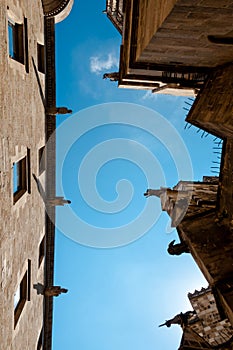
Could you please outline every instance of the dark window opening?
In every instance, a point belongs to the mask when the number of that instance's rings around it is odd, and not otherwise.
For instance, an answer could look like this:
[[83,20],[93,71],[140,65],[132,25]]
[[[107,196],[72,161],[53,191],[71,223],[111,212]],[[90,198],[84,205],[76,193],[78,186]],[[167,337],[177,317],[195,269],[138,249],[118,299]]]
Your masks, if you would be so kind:
[[42,350],[43,340],[43,328],[42,328],[38,339],[37,346],[37,350]]
[[10,21],[8,21],[8,34],[9,52],[9,56],[15,60],[23,64],[24,64],[24,35],[23,24],[14,23]]
[[38,266],[40,267],[41,264],[45,255],[45,236],[44,236],[40,244],[39,249],[39,255]]
[[14,295],[14,326],[16,326],[24,306],[27,300],[28,284],[28,276],[27,272],[26,272],[23,278]]
[[29,73],[29,61],[28,44],[28,31],[27,18],[24,17],[24,38],[23,36],[24,44],[24,52],[25,60],[24,58],[25,68],[26,72]]
[[41,175],[45,170],[45,146],[44,146],[40,148],[39,151],[39,175]]
[[31,157],[30,149],[28,147],[27,150],[27,175],[26,173],[27,177],[27,191],[30,195],[31,191],[31,175],[30,177],[31,171],[31,165],[30,161]]
[[42,73],[45,73],[45,54],[44,45],[42,45],[38,43],[37,44],[37,53],[38,67],[38,71]]
[[14,203],[16,203],[19,199],[27,190],[27,156],[19,161],[13,164],[13,189],[14,199]]

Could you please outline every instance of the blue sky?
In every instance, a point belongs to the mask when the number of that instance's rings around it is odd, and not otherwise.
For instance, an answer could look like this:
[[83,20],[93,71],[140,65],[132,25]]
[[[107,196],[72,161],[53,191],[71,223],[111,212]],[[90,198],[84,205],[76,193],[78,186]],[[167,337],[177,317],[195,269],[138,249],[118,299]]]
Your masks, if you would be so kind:
[[158,329],[158,325],[178,313],[191,309],[186,294],[207,285],[191,257],[187,254],[177,257],[169,256],[166,250],[169,242],[176,238],[176,231],[169,231],[169,219],[166,213],[161,212],[159,200],[155,197],[146,199],[142,195],[148,187],[173,186],[180,180],[189,180],[192,172],[194,180],[201,180],[203,175],[211,175],[212,160],[216,160],[213,151],[213,136],[202,137],[195,128],[184,129],[187,98],[154,94],[141,90],[118,89],[116,83],[101,79],[104,73],[118,70],[120,35],[102,12],[105,8],[105,1],[75,1],[70,17],[56,26],[57,105],[70,107],[74,113],[70,116],[59,116],[57,120],[58,129],[57,154],[57,195],[63,195],[72,201],[71,206],[57,209],[56,253],[55,266],[55,283],[69,289],[68,294],[55,298],[54,315],[53,349],[114,350],[150,350],[154,349],[163,350],[176,349],[180,341],[181,331],[178,326]]

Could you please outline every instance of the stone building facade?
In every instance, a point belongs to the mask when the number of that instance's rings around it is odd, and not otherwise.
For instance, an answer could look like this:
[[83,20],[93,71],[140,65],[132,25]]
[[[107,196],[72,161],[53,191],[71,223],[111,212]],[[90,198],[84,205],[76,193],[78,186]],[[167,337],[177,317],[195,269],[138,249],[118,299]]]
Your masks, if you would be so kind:
[[[232,253],[233,249],[232,228],[232,186],[231,179],[232,173],[228,177],[228,171],[221,170],[220,175],[220,179],[213,177],[204,178],[202,182],[193,182],[181,181],[172,189],[162,188],[159,190],[147,190],[146,195],[155,195],[161,199],[162,210],[166,211],[171,218],[171,225],[177,229],[180,242],[174,245],[174,241],[169,244],[168,252],[173,255],[179,255],[183,253],[190,253],[209,283],[216,298],[219,311],[225,315],[233,325],[232,283],[233,267],[233,258]],[[226,160],[226,154],[223,152],[223,165]]]
[[105,11],[109,19],[119,32],[120,32],[121,35],[123,31],[124,18],[123,13],[123,1],[125,0],[107,0],[106,5],[106,11]]
[[188,297],[192,306],[196,313],[191,322],[191,319],[189,323],[190,328],[200,335],[202,337],[212,346],[219,346],[233,340],[233,329],[228,319],[219,313],[216,303],[214,295],[212,292],[211,288],[203,288],[199,291],[195,290],[194,294],[189,292]]
[[182,314],[182,312],[160,326],[165,326],[169,327],[174,324],[180,325],[183,331],[179,350],[191,350],[198,349],[196,350],[212,349],[231,350],[233,347],[233,329],[231,324],[227,318],[219,312],[214,294],[211,288],[203,288],[199,291],[195,290],[194,294],[189,292],[188,297],[193,309]]
[[[122,35],[122,41],[119,68],[119,87],[150,89],[154,92],[168,93],[178,95],[187,95],[193,92],[197,93],[202,87],[210,72],[226,64],[232,63],[233,56],[232,35],[232,18],[233,0],[220,1],[212,0],[207,1],[199,0],[190,1],[184,0],[162,0],[156,1],[150,0],[146,1],[140,0],[119,1],[107,0],[106,7],[108,16]],[[116,12],[123,14],[123,21],[116,26],[115,21]]]
[[[180,240],[179,244],[174,241],[169,244],[168,252],[173,255],[179,255],[186,252],[191,254],[213,290],[219,312],[224,314],[233,326],[233,258],[232,254],[233,248],[232,232],[233,228],[233,121],[233,101],[232,97],[233,81],[232,77],[233,69],[233,39],[232,22],[233,0],[163,0],[155,1],[131,0],[114,2],[114,11],[110,11],[111,0],[106,0],[108,17],[114,18],[116,11],[123,14],[123,24],[116,26],[122,36],[122,41],[119,64],[119,72],[107,75],[112,80],[118,80],[119,87],[150,89],[154,92],[161,93],[170,93],[176,95],[187,94],[193,91],[196,98],[186,118],[187,122],[223,139],[223,144],[219,179],[203,179],[203,182],[193,182],[181,181],[172,189],[147,190],[146,196],[155,195],[161,199],[162,209],[170,215],[172,226],[176,227]],[[180,349],[207,349],[211,346],[189,327],[185,330]]]
[[[71,8],[73,1],[61,0],[34,0],[2,0],[0,4],[0,73],[1,77],[0,88],[1,121],[0,136],[0,188],[1,192],[0,207],[0,269],[1,273],[0,314],[1,323],[0,344],[1,350],[27,349],[51,349],[52,309],[52,297],[44,297],[43,288],[53,284],[54,238],[54,229],[55,211],[54,207],[45,209],[46,204],[40,193],[36,179],[41,183],[46,195],[55,196],[55,146],[46,149],[46,143],[50,133],[55,132],[55,116],[47,113],[49,97],[55,95],[54,24],[67,16]],[[49,85],[47,80],[53,78],[53,83]],[[55,98],[51,103],[56,108]]]

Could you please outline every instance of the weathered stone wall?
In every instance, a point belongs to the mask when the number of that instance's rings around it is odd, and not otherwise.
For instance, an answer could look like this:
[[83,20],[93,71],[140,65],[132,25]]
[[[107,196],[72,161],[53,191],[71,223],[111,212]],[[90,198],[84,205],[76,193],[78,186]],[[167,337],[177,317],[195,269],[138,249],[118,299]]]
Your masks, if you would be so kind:
[[217,196],[218,184],[209,182],[208,183],[200,182],[196,182],[180,181],[172,190],[168,189],[160,196],[161,200],[162,210],[167,211],[167,212],[171,218],[171,225],[175,227],[180,224],[183,219],[188,220],[195,217],[199,215],[199,216],[211,210],[215,210],[217,201]]
[[[44,282],[44,272],[43,263],[38,267],[39,245],[45,233],[45,212],[43,203],[31,174],[39,175],[38,149],[45,144],[45,125],[44,108],[40,92],[39,83],[41,84],[41,90],[44,94],[44,74],[40,73],[36,77],[37,57],[37,42],[44,44],[44,27],[42,6],[40,0],[1,0],[0,5],[0,95],[1,117],[0,140],[0,189],[1,193],[0,202],[0,269],[1,273],[0,314],[1,325],[0,346],[2,350],[35,349],[40,333],[43,322],[43,296],[37,295],[37,291],[33,288],[33,284]],[[27,18],[28,34],[28,62],[29,72],[27,73],[24,65],[9,57],[8,46],[8,16],[12,21],[23,23],[25,17]],[[30,149],[30,166],[29,179],[31,183],[31,193],[26,192],[14,205],[13,200],[13,164],[27,154],[27,149]],[[30,300],[26,302],[16,326],[14,328],[14,294],[25,272],[28,268],[28,260],[31,260]]]
[[202,90],[195,101],[190,111],[186,120],[190,123],[211,133],[219,137],[225,138],[226,137],[233,138],[233,101],[232,97],[233,85],[233,63],[217,70],[211,74]]
[[231,325],[228,319],[221,319],[220,315],[218,311],[214,296],[210,288],[204,289],[204,288],[200,291],[195,291],[193,294],[189,293],[188,296],[190,301],[193,308],[196,312],[197,317],[197,321],[190,324],[190,327],[206,340],[210,345],[215,346],[223,343],[227,341],[231,338],[233,334],[233,330]]
[[[191,251],[193,257],[209,283],[215,285],[222,281],[226,281],[231,280],[233,261],[232,251],[233,247],[232,235],[229,227],[225,226],[221,226],[221,222],[216,222],[216,213],[211,213],[206,215],[189,220],[183,220],[179,227],[182,232],[183,238],[188,245]],[[232,318],[228,315],[229,319]]]
[[146,0],[148,1],[141,0],[139,3],[139,24],[138,28],[137,37],[139,38],[137,48],[137,58],[144,48],[148,45],[151,38],[158,29],[169,14],[177,0],[160,0],[155,2],[154,0]]
[[201,0],[153,1],[148,1],[140,0],[140,6],[139,17],[134,19],[138,22],[137,50],[136,61],[160,64],[168,64],[174,66],[214,67],[218,65],[224,64],[232,61],[233,55],[233,45],[218,45],[211,43],[208,39],[208,35],[231,35],[232,30],[233,12],[233,0],[224,0],[220,1],[214,0]]
[[166,189],[160,196],[162,205],[162,209],[167,211],[172,220],[172,225],[177,227],[181,242],[185,242],[188,247],[194,259],[210,285],[214,287],[219,295],[220,303],[232,325],[233,325],[232,280],[232,273],[233,259],[232,252],[233,248],[232,229],[232,178],[232,171],[227,165],[230,161],[231,141],[228,148],[228,152],[225,151],[224,161],[225,167],[223,165],[220,176],[220,186],[219,190],[217,184],[209,179],[206,183],[179,182],[177,186],[172,190]]

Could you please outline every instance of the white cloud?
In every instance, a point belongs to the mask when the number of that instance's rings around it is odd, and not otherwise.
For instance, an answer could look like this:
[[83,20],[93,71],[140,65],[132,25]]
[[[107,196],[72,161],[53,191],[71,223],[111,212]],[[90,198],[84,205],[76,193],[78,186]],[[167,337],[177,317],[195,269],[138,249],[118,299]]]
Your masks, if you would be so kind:
[[99,74],[102,72],[106,73],[110,70],[114,68],[118,68],[118,60],[116,56],[114,54],[110,53],[106,56],[108,57],[104,57],[100,55],[98,56],[94,56],[90,57],[90,70],[92,73]]
[[146,100],[151,99],[149,100],[153,99],[157,99],[157,94],[156,93],[152,93],[151,90],[149,90],[142,96],[142,100]]

